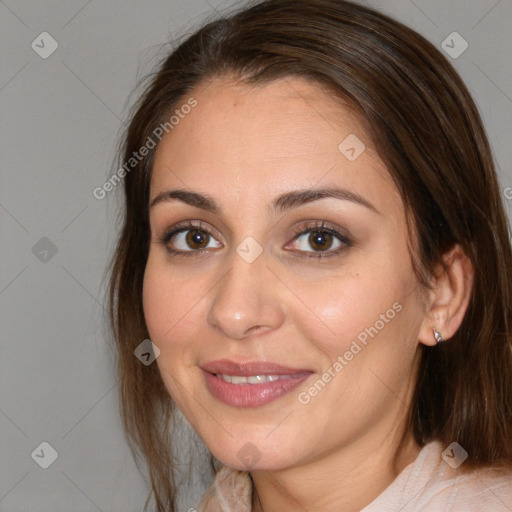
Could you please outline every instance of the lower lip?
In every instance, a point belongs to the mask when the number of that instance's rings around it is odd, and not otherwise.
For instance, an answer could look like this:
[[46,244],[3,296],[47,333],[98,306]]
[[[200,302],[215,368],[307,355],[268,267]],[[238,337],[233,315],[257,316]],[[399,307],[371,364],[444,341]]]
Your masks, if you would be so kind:
[[236,407],[255,407],[264,405],[290,392],[309,377],[312,373],[302,373],[285,380],[279,379],[275,381],[256,384],[234,384],[227,382],[213,374],[203,370],[208,388],[213,395],[225,404]]

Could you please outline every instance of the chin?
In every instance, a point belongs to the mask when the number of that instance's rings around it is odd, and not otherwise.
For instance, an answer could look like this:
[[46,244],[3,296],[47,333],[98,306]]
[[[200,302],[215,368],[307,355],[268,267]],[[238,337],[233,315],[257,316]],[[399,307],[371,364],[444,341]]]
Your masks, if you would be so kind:
[[[231,438],[226,434],[225,440],[221,441],[207,438],[205,444],[216,459],[227,466],[240,471],[273,471],[285,469],[298,464],[298,456],[295,452],[296,448],[302,445],[297,441],[293,441],[293,436],[286,436],[288,444],[285,440],[285,435],[269,440],[268,431],[259,435],[241,437],[239,436]],[[304,446],[300,450],[304,453]]]

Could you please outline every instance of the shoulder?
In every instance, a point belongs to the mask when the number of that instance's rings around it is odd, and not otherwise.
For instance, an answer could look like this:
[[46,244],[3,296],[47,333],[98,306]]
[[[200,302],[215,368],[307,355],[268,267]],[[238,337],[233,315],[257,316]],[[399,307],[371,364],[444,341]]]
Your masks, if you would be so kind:
[[453,451],[444,450],[440,442],[435,441],[424,446],[416,460],[403,470],[389,487],[361,512],[387,511],[416,512],[436,512],[440,510],[444,512],[510,512],[512,508],[512,469],[504,470],[485,468],[466,471],[462,468],[463,462],[454,460]]
[[502,472],[491,469],[480,469],[464,475],[454,476],[443,480],[439,479],[424,489],[418,502],[418,506],[415,510],[428,512],[432,510],[439,510],[439,506],[447,512],[510,512],[512,508],[512,471]]
[[[502,470],[487,468],[469,471],[461,471],[460,465],[451,461],[440,443],[436,441],[424,446],[417,458],[399,474],[396,479],[373,501],[360,512],[440,512],[512,512],[512,469]],[[238,471],[222,465],[215,475],[214,480],[204,494],[197,508],[197,512],[251,512],[252,483],[247,472]]]

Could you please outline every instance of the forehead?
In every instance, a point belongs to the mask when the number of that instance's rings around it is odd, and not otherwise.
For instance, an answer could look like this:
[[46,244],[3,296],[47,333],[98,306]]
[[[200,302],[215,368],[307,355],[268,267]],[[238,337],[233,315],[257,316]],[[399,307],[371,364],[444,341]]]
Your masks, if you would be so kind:
[[[349,106],[319,84],[295,77],[287,77],[258,85],[244,83],[228,77],[214,79],[200,85],[191,93],[198,102],[198,106],[186,116],[187,122],[181,122],[181,130],[177,125],[173,130],[177,145],[182,136],[203,146],[214,141],[216,149],[244,152],[252,149],[251,139],[256,146],[259,141],[267,140],[267,144],[280,148],[279,153],[290,151],[294,154],[301,149],[295,141],[312,144],[316,143],[317,147],[327,149],[329,143],[336,142],[342,134],[358,133],[364,138],[367,149],[373,150],[372,143],[364,133],[361,121]],[[222,136],[229,133],[231,137],[220,146],[216,144]],[[244,142],[242,146],[235,142]],[[327,132],[331,136],[326,139]],[[181,102],[186,103],[186,97]]]
[[302,188],[325,184],[337,184],[366,194],[374,204],[400,201],[385,167],[379,158],[370,139],[354,111],[319,85],[299,78],[289,77],[261,85],[247,85],[228,78],[217,78],[198,87],[182,100],[183,104],[192,96],[198,103],[159,143],[155,157],[151,183],[152,197],[165,188],[177,185],[206,193],[217,193],[227,200],[227,192],[246,198],[266,198],[271,193],[285,192],[293,188]]

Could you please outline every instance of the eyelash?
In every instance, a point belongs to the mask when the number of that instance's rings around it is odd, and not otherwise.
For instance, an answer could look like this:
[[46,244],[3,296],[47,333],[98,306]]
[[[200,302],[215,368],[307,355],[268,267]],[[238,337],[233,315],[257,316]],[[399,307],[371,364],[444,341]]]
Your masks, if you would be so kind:
[[[305,222],[295,230],[292,241],[294,241],[304,235],[311,232],[316,231],[323,233],[329,233],[346,246],[341,247],[333,251],[326,252],[316,251],[298,251],[301,257],[321,259],[337,256],[352,245],[351,240],[332,227],[326,226],[324,221]],[[205,224],[200,221],[187,221],[168,230],[159,238],[159,242],[164,245],[171,256],[199,256],[199,253],[203,253],[206,251],[199,249],[186,251],[176,250],[169,247],[169,243],[176,234],[190,230],[195,230],[205,232],[210,236],[213,236]]]

